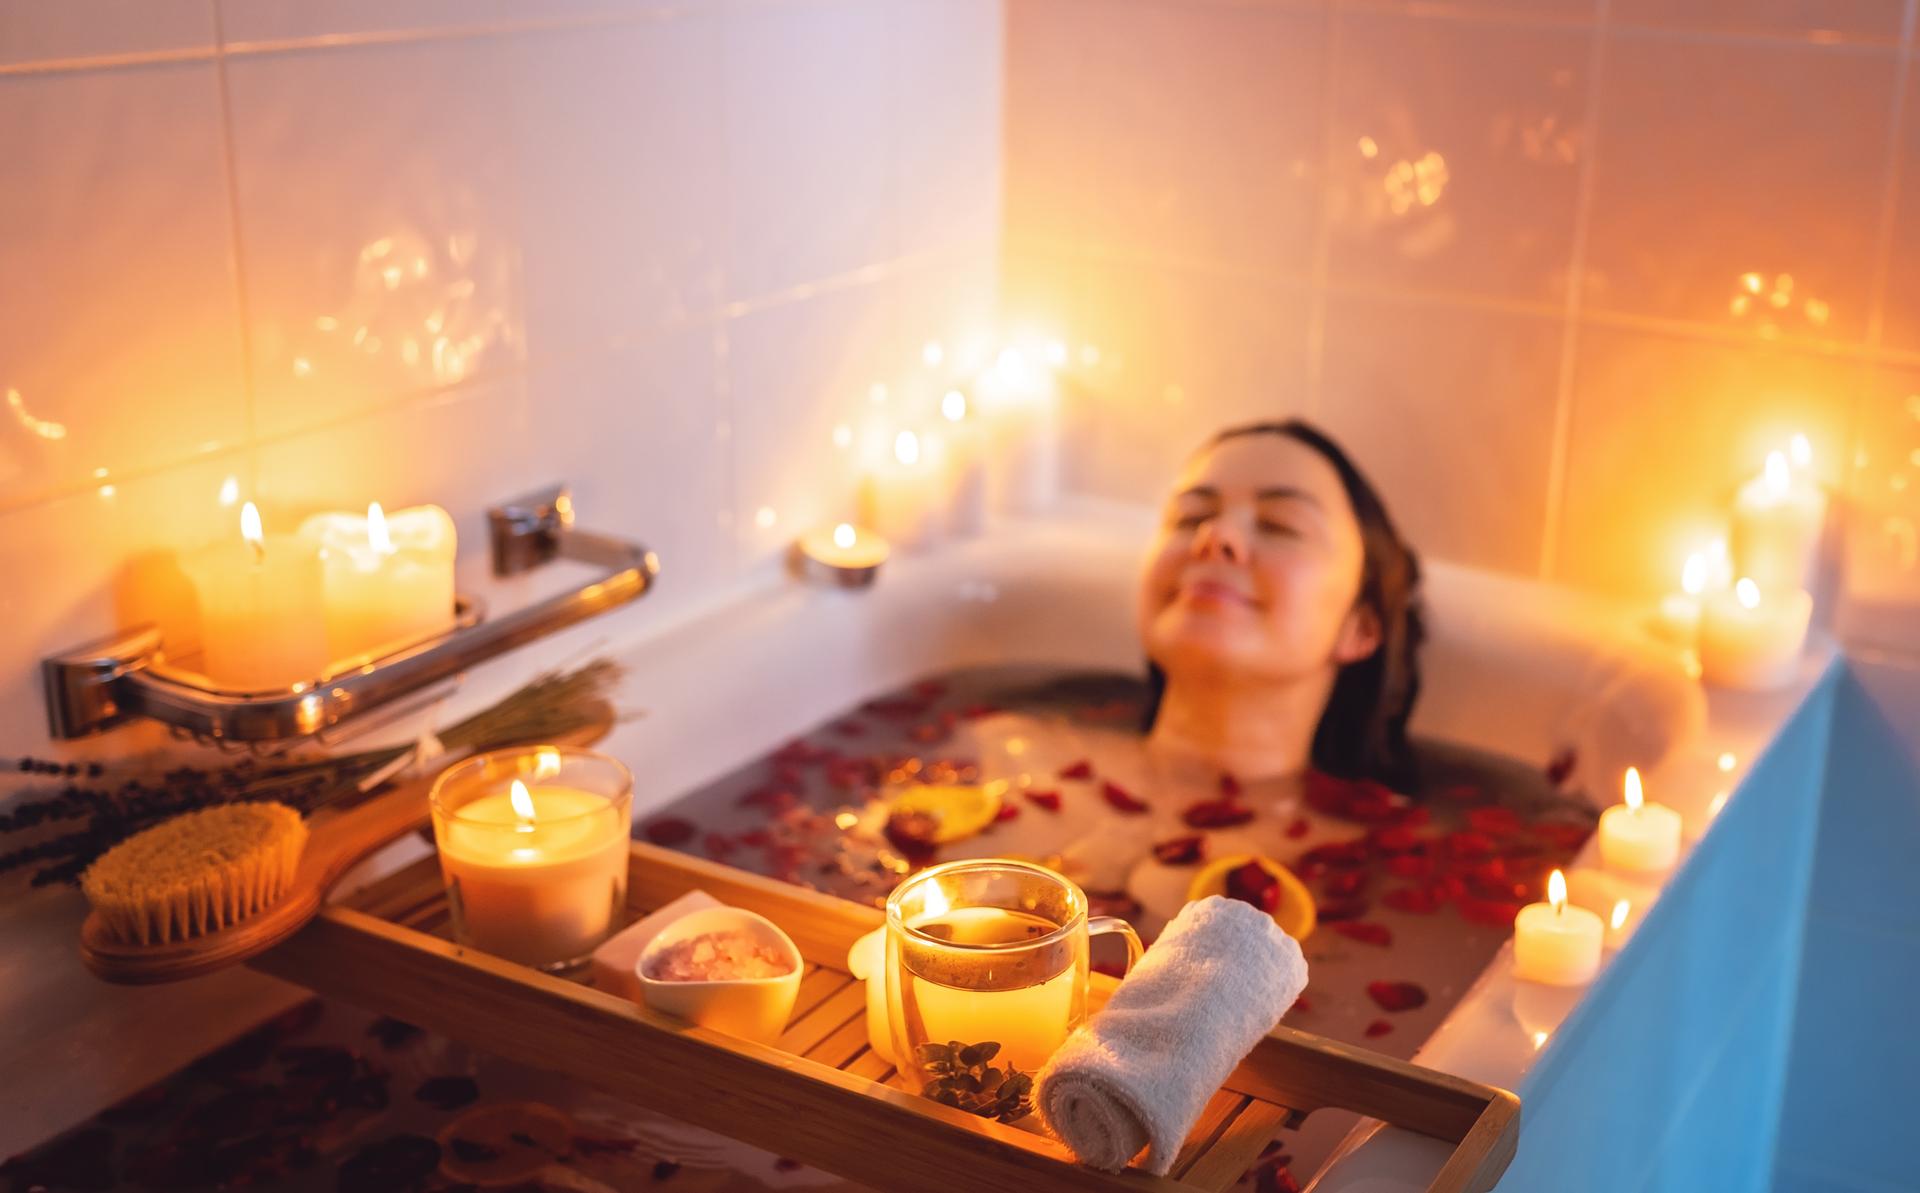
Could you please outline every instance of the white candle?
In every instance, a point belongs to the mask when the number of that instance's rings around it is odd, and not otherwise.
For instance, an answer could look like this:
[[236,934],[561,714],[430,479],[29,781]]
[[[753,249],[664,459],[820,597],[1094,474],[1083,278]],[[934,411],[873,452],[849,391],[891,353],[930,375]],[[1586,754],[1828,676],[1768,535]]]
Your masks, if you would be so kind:
[[1655,625],[1655,631],[1661,637],[1676,644],[1691,647],[1695,644],[1700,616],[1700,600],[1707,587],[1709,568],[1708,556],[1702,552],[1693,552],[1688,557],[1681,572],[1681,590],[1663,598]]
[[365,517],[337,512],[312,515],[302,524],[300,534],[318,546],[324,573],[328,651],[335,666],[363,660],[450,629],[453,622],[456,533],[452,518],[438,506],[412,507],[386,516],[378,503],[372,503]]
[[801,557],[813,577],[849,587],[862,587],[871,582],[889,555],[889,543],[876,533],[845,522],[834,526],[818,528],[803,534],[796,545]]
[[1741,488],[1736,498],[1732,521],[1732,557],[1741,575],[1753,578],[1764,589],[1798,590],[1808,583],[1824,527],[1827,496],[1809,471],[1810,453],[1803,436],[1795,436],[1793,451],[1801,466],[1796,468],[1783,452],[1769,452],[1763,472]]
[[241,512],[241,537],[211,545],[182,557],[181,566],[197,592],[201,626],[201,673],[219,687],[237,691],[261,691],[319,679],[327,664],[320,561],[313,545],[291,535],[265,536],[256,505],[247,501]]
[[1663,805],[1644,801],[1638,768],[1629,767],[1626,772],[1623,803],[1604,810],[1599,823],[1600,849],[1603,861],[1609,869],[1642,874],[1656,874],[1670,869],[1679,857],[1682,833],[1682,818],[1677,811]]
[[924,547],[938,540],[943,529],[946,507],[943,445],[937,438],[904,429],[896,434],[889,453],[868,476],[865,491],[865,520],[885,538],[905,549]]
[[623,902],[630,830],[619,802],[595,792],[553,785],[529,786],[516,777],[505,789],[482,795],[435,818],[441,868],[458,916],[463,942],[488,953],[529,965],[554,965],[586,957],[606,937]]
[[956,537],[973,537],[985,530],[988,508],[987,464],[988,451],[979,422],[962,391],[955,389],[947,392],[942,399],[941,412],[948,424],[946,437],[950,458],[949,527]]
[[1556,869],[1549,879],[1549,902],[1531,904],[1522,908],[1515,922],[1514,971],[1516,979],[1558,986],[1579,986],[1591,981],[1599,969],[1603,947],[1604,927],[1600,917],[1587,909],[1568,905],[1565,876]]
[[890,1064],[895,1064],[890,1023],[887,1008],[885,963],[886,957],[884,926],[861,937],[849,950],[848,965],[850,975],[864,983],[866,992],[866,1013],[865,1020],[870,1050]]
[[1012,512],[1037,512],[1050,507],[1057,498],[1060,485],[1059,400],[1052,369],[1019,348],[1008,347],[980,377],[975,388],[982,417],[986,422],[990,454],[988,474],[989,502],[996,509]]
[[1753,579],[1744,576],[1728,591],[1711,595],[1703,607],[1698,650],[1704,681],[1717,686],[1749,690],[1768,690],[1787,685],[1796,677],[1813,606],[1809,594],[1799,589],[1763,592]]

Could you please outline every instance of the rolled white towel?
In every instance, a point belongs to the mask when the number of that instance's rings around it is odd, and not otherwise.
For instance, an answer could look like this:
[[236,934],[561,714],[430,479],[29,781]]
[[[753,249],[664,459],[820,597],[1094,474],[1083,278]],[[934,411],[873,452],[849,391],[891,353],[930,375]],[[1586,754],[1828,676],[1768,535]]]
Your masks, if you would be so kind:
[[1266,914],[1245,903],[1214,895],[1184,907],[1097,1014],[1071,1035],[1043,1069],[1036,1082],[1036,1107],[1045,1126],[1089,1166],[1119,1172],[1145,1147],[1150,1148],[1145,1168],[1157,1175],[1167,1175],[1188,1131],[1231,1071],[1277,1023],[1307,985],[1307,965],[1299,945]]

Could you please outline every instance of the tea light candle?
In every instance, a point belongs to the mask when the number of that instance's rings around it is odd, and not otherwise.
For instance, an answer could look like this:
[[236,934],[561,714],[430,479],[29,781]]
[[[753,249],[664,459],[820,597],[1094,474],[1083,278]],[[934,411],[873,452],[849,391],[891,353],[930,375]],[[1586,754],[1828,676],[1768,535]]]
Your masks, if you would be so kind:
[[1584,908],[1568,905],[1565,876],[1556,868],[1548,881],[1548,902],[1531,904],[1521,909],[1515,921],[1514,974],[1518,980],[1557,986],[1585,985],[1599,972],[1605,928],[1599,916]]
[[1717,686],[1748,690],[1769,690],[1789,684],[1796,677],[1813,607],[1809,593],[1799,589],[1765,593],[1751,577],[1742,577],[1730,590],[1712,595],[1703,607],[1698,648],[1703,680]]
[[366,516],[337,512],[312,515],[301,526],[300,535],[317,545],[323,566],[328,649],[334,665],[355,661],[446,631],[452,626],[454,611],[454,563],[457,537],[454,523],[444,509],[429,505],[400,510],[388,517],[377,502],[369,505]]
[[503,787],[443,811],[436,809],[435,826],[443,877],[456,904],[463,942],[509,960],[536,966],[561,965],[587,956],[608,934],[624,897],[630,833],[623,802],[598,792],[513,778]]
[[182,557],[181,566],[197,593],[201,625],[202,673],[217,686],[236,691],[261,691],[319,679],[328,664],[320,562],[314,546],[292,535],[265,536],[256,504],[247,501],[241,511],[241,538],[213,544]]
[[1662,873],[1670,869],[1679,858],[1683,820],[1677,811],[1662,804],[1644,802],[1641,778],[1637,768],[1629,767],[1625,773],[1623,803],[1604,810],[1599,823],[1599,840],[1602,860],[1609,869],[1642,874]]
[[872,583],[889,554],[889,546],[886,540],[873,532],[845,522],[831,527],[822,527],[804,534],[795,545],[804,570],[814,578],[846,587],[864,587]]
[[988,510],[987,471],[987,451],[982,432],[963,392],[955,388],[947,392],[941,401],[941,414],[948,422],[947,439],[950,456],[950,486],[949,528],[958,538],[979,535],[985,528]]
[[939,538],[945,518],[945,486],[942,445],[935,438],[904,429],[895,436],[889,457],[881,462],[867,478],[864,491],[865,519],[885,538],[907,550],[927,546]]
[[1732,555],[1741,575],[1751,577],[1765,589],[1797,590],[1807,584],[1824,528],[1827,495],[1810,474],[1811,452],[1804,436],[1795,436],[1792,449],[1798,468],[1789,463],[1788,455],[1777,451],[1769,453],[1762,473],[1740,489],[1734,506],[1732,522]]

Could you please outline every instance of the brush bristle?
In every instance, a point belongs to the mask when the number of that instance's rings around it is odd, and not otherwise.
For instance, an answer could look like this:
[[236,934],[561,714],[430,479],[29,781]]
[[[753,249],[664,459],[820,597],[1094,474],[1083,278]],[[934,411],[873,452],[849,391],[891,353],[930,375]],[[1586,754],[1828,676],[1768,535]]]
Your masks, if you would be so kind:
[[228,927],[274,902],[291,886],[308,833],[298,811],[276,802],[251,802],[218,806],[189,812],[137,833],[111,848],[91,865],[82,878],[82,890],[115,938],[129,945],[165,945]]

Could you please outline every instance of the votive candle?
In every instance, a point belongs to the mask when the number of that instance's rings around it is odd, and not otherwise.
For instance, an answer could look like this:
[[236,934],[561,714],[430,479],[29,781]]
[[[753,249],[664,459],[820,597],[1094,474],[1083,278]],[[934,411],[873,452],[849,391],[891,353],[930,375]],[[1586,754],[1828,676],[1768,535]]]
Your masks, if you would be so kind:
[[1623,784],[1623,803],[1604,810],[1599,823],[1600,852],[1607,868],[1633,873],[1660,873],[1670,869],[1678,859],[1682,841],[1682,818],[1677,811],[1663,804],[1645,802],[1638,768],[1628,767]]
[[1577,986],[1589,983],[1599,970],[1603,950],[1604,926],[1599,916],[1584,908],[1568,905],[1565,876],[1556,868],[1549,879],[1548,901],[1524,906],[1515,920],[1514,971],[1516,979],[1558,986]]

